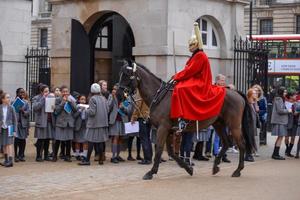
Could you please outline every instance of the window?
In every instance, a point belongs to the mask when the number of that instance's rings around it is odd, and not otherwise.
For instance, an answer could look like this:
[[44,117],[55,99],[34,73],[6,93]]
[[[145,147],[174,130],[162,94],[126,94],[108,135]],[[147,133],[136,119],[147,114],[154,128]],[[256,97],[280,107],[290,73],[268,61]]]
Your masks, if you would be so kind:
[[260,22],[260,34],[263,35],[269,34],[273,34],[273,20],[271,19],[261,19]]
[[45,29],[40,29],[40,47],[48,47],[48,31],[45,27]]
[[197,20],[198,24],[199,24],[202,36],[203,45],[207,48],[217,48],[218,46],[218,36],[215,28],[211,21],[208,20],[203,18],[201,18]]
[[109,24],[102,26],[99,30],[99,32],[96,40],[95,47],[97,49],[104,50],[108,50],[109,52],[112,48],[111,36],[111,24]]
[[296,34],[300,34],[300,15],[299,15],[297,16],[296,17]]

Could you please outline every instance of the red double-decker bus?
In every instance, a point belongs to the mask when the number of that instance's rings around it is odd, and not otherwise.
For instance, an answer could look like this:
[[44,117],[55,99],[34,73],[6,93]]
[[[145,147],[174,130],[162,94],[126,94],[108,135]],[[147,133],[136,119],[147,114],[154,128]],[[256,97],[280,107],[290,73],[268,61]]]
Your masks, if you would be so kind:
[[269,61],[268,59],[269,65],[268,72],[269,86],[285,86],[286,88],[290,88],[298,90],[300,89],[300,83],[299,85],[300,75],[300,34],[291,34],[289,35],[253,35],[251,39],[254,41],[260,42],[267,46],[269,50]]

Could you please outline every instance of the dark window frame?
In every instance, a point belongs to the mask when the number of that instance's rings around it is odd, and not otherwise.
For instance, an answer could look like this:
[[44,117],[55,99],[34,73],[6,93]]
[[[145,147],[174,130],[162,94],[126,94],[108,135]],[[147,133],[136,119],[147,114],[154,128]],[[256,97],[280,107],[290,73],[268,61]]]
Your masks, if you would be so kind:
[[[112,51],[112,23],[110,22],[108,22],[104,24],[98,29],[98,34],[96,38],[94,48],[95,46],[95,50],[106,51]],[[102,43],[103,39],[107,39],[107,48],[102,47]],[[107,35],[102,35],[102,31],[106,26],[107,28]],[[100,47],[96,47],[96,44],[98,39],[100,39]]]
[[[259,31],[260,35],[269,35],[273,34],[273,18],[263,18],[259,20]],[[266,22],[272,22],[269,24],[265,24],[263,23],[268,23]],[[268,30],[269,29],[271,30]]]
[[296,16],[296,34],[300,34],[300,14],[299,14],[297,15]]
[[39,47],[45,48],[48,47],[48,29],[46,28],[41,28],[39,32],[40,32],[39,45]]

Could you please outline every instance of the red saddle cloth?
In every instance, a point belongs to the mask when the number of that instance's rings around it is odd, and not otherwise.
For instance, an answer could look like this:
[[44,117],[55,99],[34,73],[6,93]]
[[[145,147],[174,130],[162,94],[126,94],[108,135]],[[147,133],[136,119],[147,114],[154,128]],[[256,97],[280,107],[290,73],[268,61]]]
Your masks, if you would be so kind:
[[222,108],[224,101],[226,91],[224,87],[216,86],[212,84],[212,76],[209,61],[206,55],[203,51],[197,51],[187,62],[185,68],[174,76],[174,80],[178,82],[175,86],[172,97],[171,102],[171,118],[182,118],[188,120],[205,120],[217,116],[220,112]]

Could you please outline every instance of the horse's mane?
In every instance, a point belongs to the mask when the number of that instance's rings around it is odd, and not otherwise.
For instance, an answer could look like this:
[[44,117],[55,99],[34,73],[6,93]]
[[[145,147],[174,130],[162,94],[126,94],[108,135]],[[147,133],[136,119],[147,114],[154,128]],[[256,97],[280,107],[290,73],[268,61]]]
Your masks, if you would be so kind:
[[145,66],[141,64],[136,62],[136,64],[148,73],[157,79],[161,82],[165,82],[160,78],[158,77],[153,73]]

